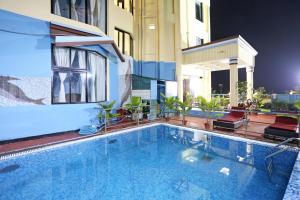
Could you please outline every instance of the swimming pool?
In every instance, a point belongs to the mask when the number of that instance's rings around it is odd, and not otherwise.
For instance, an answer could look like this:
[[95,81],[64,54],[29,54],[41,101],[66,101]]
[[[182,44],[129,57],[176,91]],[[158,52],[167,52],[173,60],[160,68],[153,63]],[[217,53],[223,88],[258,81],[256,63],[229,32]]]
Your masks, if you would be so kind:
[[158,200],[162,199],[207,200],[232,200],[239,199],[272,200],[282,199],[298,153],[294,151],[284,152],[274,159],[274,171],[270,180],[265,170],[264,159],[270,149],[268,146],[249,140],[241,141],[201,131],[190,129],[182,129],[174,126],[159,124],[138,129],[134,129],[124,132],[118,132],[114,134],[86,139],[82,141],[71,142],[41,149],[15,156],[4,158],[0,161],[0,200],[22,199],[31,200],[36,199],[40,200],[57,199],[63,200],[126,199],[153,199]]

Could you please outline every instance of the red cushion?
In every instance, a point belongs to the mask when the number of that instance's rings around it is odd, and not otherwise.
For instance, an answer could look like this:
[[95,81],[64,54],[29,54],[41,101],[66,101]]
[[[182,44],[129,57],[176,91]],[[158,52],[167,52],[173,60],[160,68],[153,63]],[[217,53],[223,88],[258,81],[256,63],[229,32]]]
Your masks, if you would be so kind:
[[230,114],[220,119],[218,119],[218,121],[233,122],[237,122],[243,120],[243,118],[241,117],[237,117],[233,115]]
[[231,111],[229,115],[231,115],[235,117],[242,118],[244,117],[245,108],[239,107],[233,107],[230,109],[235,110],[241,110],[239,111]]
[[276,120],[275,121],[276,123],[289,124],[296,125],[298,124],[298,120],[296,118],[284,116],[276,116]]
[[270,127],[278,129],[286,130],[291,131],[296,131],[297,129],[297,124],[289,124],[277,122],[276,122],[272,124],[271,123]]

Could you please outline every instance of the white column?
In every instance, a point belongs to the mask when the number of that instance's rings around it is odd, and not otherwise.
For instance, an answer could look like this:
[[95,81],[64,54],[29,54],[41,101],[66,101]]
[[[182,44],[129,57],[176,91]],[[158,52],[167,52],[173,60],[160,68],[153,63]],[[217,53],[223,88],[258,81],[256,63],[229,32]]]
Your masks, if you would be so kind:
[[236,59],[231,59],[230,62],[230,105],[233,106],[237,106],[238,104],[238,90],[237,86],[238,82],[238,60]]
[[205,80],[205,93],[204,97],[208,100],[210,101],[211,99],[211,90],[212,92],[211,83],[211,70],[205,70],[205,78],[204,76]]
[[250,66],[246,68],[247,80],[247,99],[252,99],[253,97],[253,92],[254,86],[253,88],[254,82],[254,67],[252,66]]
[[177,68],[177,86],[178,96],[179,100],[181,100],[182,102],[183,98],[183,76],[180,69]]

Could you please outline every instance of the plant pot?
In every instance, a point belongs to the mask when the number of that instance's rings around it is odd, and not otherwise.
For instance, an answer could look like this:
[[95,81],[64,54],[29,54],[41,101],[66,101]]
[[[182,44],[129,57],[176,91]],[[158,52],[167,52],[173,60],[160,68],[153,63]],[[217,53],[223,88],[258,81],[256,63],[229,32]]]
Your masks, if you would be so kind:
[[132,116],[132,120],[137,121],[139,118],[139,120],[143,119],[143,113],[133,113]]
[[204,123],[205,129],[210,129],[211,125],[210,127],[210,123],[206,122]]
[[170,121],[170,117],[167,117],[165,118],[167,122]]
[[187,120],[182,120],[183,124],[183,125],[187,125]]

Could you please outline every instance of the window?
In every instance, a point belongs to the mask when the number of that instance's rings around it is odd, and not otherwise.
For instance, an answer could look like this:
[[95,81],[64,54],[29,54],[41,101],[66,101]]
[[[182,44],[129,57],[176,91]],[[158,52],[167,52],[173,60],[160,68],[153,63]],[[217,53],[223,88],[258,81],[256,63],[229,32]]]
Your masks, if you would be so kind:
[[204,44],[204,40],[201,38],[196,36],[196,45],[200,45]]
[[54,104],[61,103],[77,103],[98,102],[106,100],[106,59],[102,56],[95,52],[89,51],[73,48],[53,47],[52,66],[53,73],[52,82],[52,101]]
[[96,26],[102,30],[102,31],[106,32],[106,0],[52,0],[52,13],[60,16],[78,21],[89,24],[95,26]]
[[196,19],[202,22],[203,22],[203,3],[198,1],[199,0],[196,0],[195,7],[195,11]]
[[119,29],[115,29],[115,41],[122,53],[126,55],[132,56],[133,54],[133,42],[130,34],[126,32]]
[[119,7],[133,14],[133,1],[131,0],[114,0],[114,4]]

